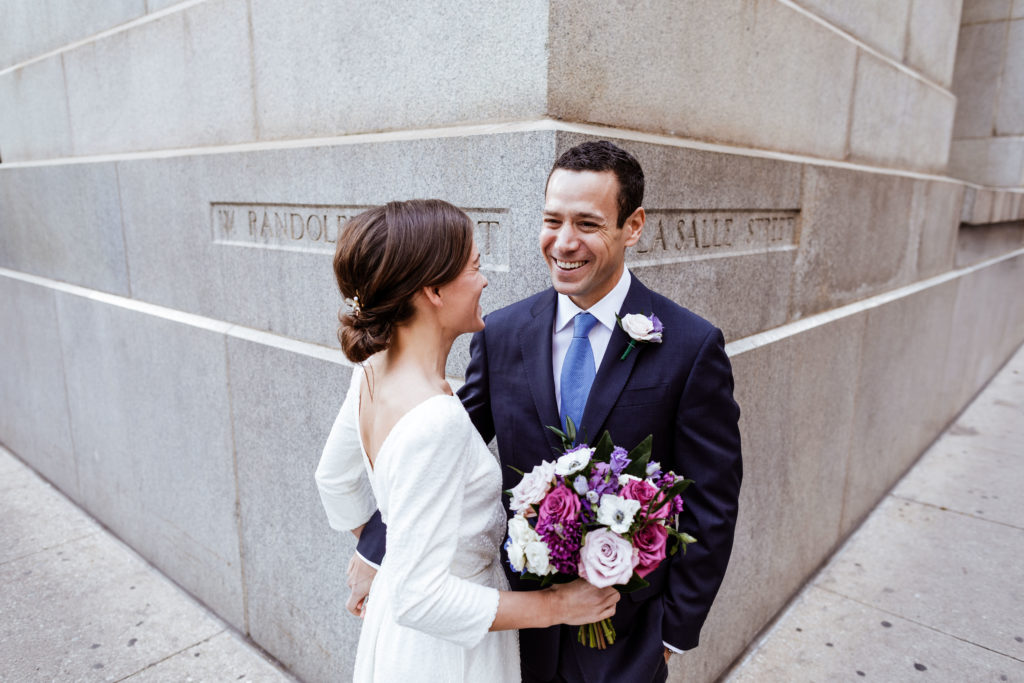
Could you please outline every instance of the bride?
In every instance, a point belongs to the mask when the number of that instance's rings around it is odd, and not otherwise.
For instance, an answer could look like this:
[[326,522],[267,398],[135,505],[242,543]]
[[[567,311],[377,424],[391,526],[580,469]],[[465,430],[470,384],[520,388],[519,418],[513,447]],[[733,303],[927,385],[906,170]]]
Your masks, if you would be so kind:
[[339,336],[345,356],[358,365],[316,471],[316,479],[331,527],[358,534],[378,507],[387,526],[387,550],[362,611],[363,623],[355,663],[354,681],[520,681],[518,643],[514,629],[592,623],[613,615],[619,595],[614,588],[597,589],[582,581],[530,592],[510,592],[500,563],[499,546],[506,533],[499,466],[445,380],[446,360],[455,337],[484,328],[479,300],[487,281],[480,271],[480,257],[473,240],[473,224],[466,214],[442,200],[413,200],[371,209],[351,219],[340,238],[333,264],[339,286],[352,309],[341,317]]

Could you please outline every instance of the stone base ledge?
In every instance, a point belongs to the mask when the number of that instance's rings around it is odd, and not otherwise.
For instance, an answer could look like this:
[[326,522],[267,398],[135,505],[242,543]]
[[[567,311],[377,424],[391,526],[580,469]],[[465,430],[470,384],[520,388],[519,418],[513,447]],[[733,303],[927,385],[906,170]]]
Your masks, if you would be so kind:
[[961,222],[971,225],[978,225],[1009,222],[1024,219],[1024,188],[1014,189],[983,187],[967,185],[965,189]]

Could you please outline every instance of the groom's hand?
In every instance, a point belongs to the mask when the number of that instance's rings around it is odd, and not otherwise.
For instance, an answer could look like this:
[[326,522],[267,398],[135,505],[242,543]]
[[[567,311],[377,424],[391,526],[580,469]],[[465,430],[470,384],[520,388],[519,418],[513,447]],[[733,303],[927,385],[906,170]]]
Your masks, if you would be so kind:
[[347,584],[351,591],[346,604],[346,609],[355,616],[363,618],[366,605],[366,600],[372,583],[378,571],[362,560],[358,553],[353,553],[347,568]]
[[666,664],[668,663],[671,656],[672,652],[667,646],[664,650],[664,657]]

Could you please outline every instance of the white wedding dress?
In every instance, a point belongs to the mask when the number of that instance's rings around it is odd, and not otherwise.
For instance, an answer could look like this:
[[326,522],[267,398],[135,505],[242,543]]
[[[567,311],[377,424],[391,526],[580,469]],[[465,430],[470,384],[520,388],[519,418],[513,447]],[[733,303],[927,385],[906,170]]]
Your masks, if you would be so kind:
[[520,680],[518,642],[516,631],[487,632],[498,610],[498,591],[509,588],[500,564],[499,545],[504,540],[506,520],[501,500],[501,477],[498,463],[476,431],[457,396],[438,395],[421,402],[399,419],[380,447],[372,467],[363,449],[359,431],[359,389],[362,372],[355,368],[348,393],[326,443],[315,477],[331,527],[348,531],[365,523],[378,507],[387,526],[386,553],[369,594],[355,662],[353,681],[405,682],[409,681],[497,683]]

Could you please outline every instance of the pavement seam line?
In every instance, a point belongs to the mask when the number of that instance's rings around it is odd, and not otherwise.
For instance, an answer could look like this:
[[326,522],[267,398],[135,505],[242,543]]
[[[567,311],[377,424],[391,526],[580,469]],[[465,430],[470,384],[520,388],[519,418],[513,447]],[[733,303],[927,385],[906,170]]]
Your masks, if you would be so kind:
[[0,568],[8,564],[32,557],[41,553],[47,552],[66,545],[77,542],[103,532],[104,530],[101,528],[77,537],[68,539],[52,545],[15,557],[5,560],[0,561]]
[[944,512],[953,513],[971,519],[1003,526],[1020,531],[1024,531],[1024,527],[1020,527],[1012,524],[979,516],[932,503],[907,497],[906,495],[894,494],[890,494],[892,498],[915,504],[932,508]]
[[814,585],[819,589],[825,591],[842,598],[856,603],[873,610],[878,611],[937,633],[957,640],[966,644],[977,647],[1012,660],[1024,663],[1024,659],[1015,656],[972,641],[958,635],[941,630],[935,627],[908,617],[902,614],[872,604],[821,585]]
[[180,650],[176,651],[157,661],[149,663],[145,667],[116,680],[115,683],[127,680],[170,659],[179,655],[192,648],[208,642],[219,635],[226,632],[228,628],[222,628],[221,630],[213,634],[202,640],[193,643],[184,647]]

